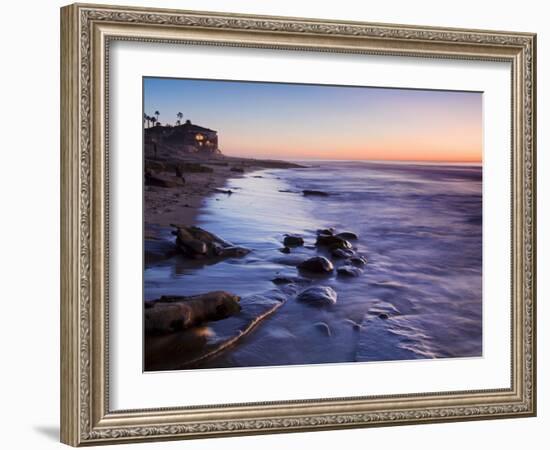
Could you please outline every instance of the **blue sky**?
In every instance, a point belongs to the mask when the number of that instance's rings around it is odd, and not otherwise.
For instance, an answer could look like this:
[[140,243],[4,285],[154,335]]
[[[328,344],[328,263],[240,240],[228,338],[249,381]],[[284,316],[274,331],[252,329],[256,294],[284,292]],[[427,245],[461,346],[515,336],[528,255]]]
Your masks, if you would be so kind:
[[456,161],[480,161],[482,149],[482,93],[464,92],[292,84],[156,78],[144,78],[144,110],[151,116],[157,109],[160,113],[159,122],[174,124],[177,119],[176,114],[182,111],[184,119],[218,131],[220,147],[223,153],[236,156],[297,159],[306,158],[333,159],[365,159]]

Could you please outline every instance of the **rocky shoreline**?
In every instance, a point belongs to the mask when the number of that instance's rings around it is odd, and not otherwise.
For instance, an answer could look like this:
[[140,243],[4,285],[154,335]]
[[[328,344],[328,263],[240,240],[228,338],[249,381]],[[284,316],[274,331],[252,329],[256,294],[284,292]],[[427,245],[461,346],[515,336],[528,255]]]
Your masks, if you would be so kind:
[[[338,293],[331,287],[323,284],[323,280],[335,274],[344,279],[363,275],[367,260],[365,256],[357,253],[351,241],[360,239],[354,232],[337,232],[331,228],[317,230],[316,239],[313,245],[308,245],[302,236],[294,234],[284,235],[281,244],[290,266],[294,266],[295,276],[275,276],[272,280],[275,288],[267,292],[242,298],[227,291],[214,291],[192,296],[163,296],[157,299],[145,302],[144,322],[145,334],[145,370],[165,370],[189,368],[233,346],[287,301],[295,301],[314,308],[330,308],[338,303]],[[199,227],[172,224],[175,250],[182,259],[214,264],[226,259],[243,257],[253,250],[234,245],[222,238]],[[299,249],[305,250],[312,255],[288,255]],[[388,316],[385,310],[379,317]],[[319,327],[327,327],[322,322]],[[330,335],[330,328],[326,332]]]
[[[245,256],[251,250],[236,246],[205,230],[192,226],[206,196],[216,193],[232,194],[231,190],[223,189],[228,179],[243,176],[248,172],[270,168],[299,168],[304,166],[283,161],[228,157],[223,155],[190,155],[184,159],[144,159],[144,260],[146,265],[178,255],[189,260],[202,260],[206,263],[215,263],[224,259]],[[144,361],[146,370],[166,370],[188,367],[227,348],[253,329],[260,321],[272,313],[284,303],[285,298],[269,292],[265,295],[240,298],[227,292],[206,292],[200,295],[188,297],[176,296],[166,296],[144,303]],[[171,226],[175,241],[169,244],[160,232],[167,226]],[[227,318],[232,319],[223,323],[217,322]]]
[[[205,360],[216,356],[234,346],[287,302],[301,303],[306,308],[316,308],[330,312],[338,303],[338,289],[327,285],[328,279],[337,278],[344,284],[364,275],[367,264],[366,256],[358,252],[355,243],[361,239],[355,232],[330,228],[316,230],[314,238],[294,233],[281,234],[280,248],[274,248],[269,258],[289,268],[282,273],[275,272],[272,279],[273,289],[259,294],[238,296],[231,292],[231,285],[227,286],[227,290],[202,292],[193,296],[165,295],[144,302],[145,371],[172,370],[200,367]],[[243,258],[254,250],[236,245],[220,236],[195,225],[195,216],[205,197],[212,194],[239,195],[226,187],[227,179],[243,176],[248,172],[265,168],[287,168],[300,166],[284,162],[223,158],[178,161],[145,161],[145,168],[145,259],[146,265],[175,257],[189,265],[215,265],[222,261]],[[382,306],[379,311],[374,309],[366,319],[387,319],[394,312]],[[330,192],[305,190],[291,193],[298,195],[321,197],[332,196]],[[326,335],[331,336],[331,328],[324,321],[312,324]],[[353,328],[361,332],[362,324],[354,323]]]

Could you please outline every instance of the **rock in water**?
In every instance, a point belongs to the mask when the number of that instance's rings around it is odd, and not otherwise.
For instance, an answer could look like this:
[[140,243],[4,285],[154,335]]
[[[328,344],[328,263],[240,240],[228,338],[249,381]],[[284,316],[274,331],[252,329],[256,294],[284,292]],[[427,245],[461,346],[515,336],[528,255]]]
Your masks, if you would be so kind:
[[324,229],[318,229],[317,231],[317,235],[321,235],[332,236],[334,233],[334,228],[328,228]]
[[184,255],[194,259],[203,258],[222,258],[239,257],[247,254],[251,251],[245,248],[236,246],[201,228],[193,226],[191,227],[172,225],[175,229],[172,233],[176,235],[176,246]]
[[279,251],[283,253],[288,254],[291,252],[289,247],[285,247],[287,246],[284,247],[279,249]]
[[206,255],[208,252],[208,248],[207,244],[199,240],[194,239],[190,239],[192,240],[185,241],[185,245],[186,249],[196,255]]
[[304,190],[302,191],[304,196],[321,196],[325,197],[331,195],[328,193],[323,191],[313,190]]
[[338,268],[337,271],[338,275],[348,277],[357,277],[361,275],[363,271],[357,267],[356,267],[349,265],[345,265],[343,266]]
[[347,231],[339,233],[336,236],[340,237],[347,240],[357,240],[358,238],[358,237],[355,233]]
[[381,318],[383,318],[382,316],[388,317],[401,314],[398,308],[393,304],[389,302],[383,301],[381,300],[374,303],[372,307],[366,312],[371,315],[376,315]]
[[187,368],[202,367],[197,365],[202,361],[219,354],[235,345],[238,341],[248,335],[255,327],[260,326],[263,320],[278,310],[286,301],[286,296],[277,290],[271,290],[264,293],[240,298],[241,311],[222,320],[208,322],[206,326],[198,326],[178,332],[166,334],[145,334],[144,345],[144,363],[146,370],[176,370]]
[[334,242],[333,244],[328,246],[331,251],[338,249],[348,250],[352,250],[352,246],[350,242],[346,240],[342,239],[342,240]]
[[317,306],[323,306],[332,305],[337,302],[337,294],[331,287],[325,286],[313,286],[302,291],[296,298],[297,301],[306,303]]
[[332,235],[318,234],[316,243],[317,245],[326,246],[334,250],[339,248],[347,250],[352,249],[351,243],[345,239],[341,237]]
[[331,255],[335,258],[346,259],[352,257],[355,253],[351,250],[346,250],[338,248],[336,249],[331,251]]
[[241,308],[239,304],[240,297],[234,295],[224,291],[215,291],[194,296],[163,296],[158,300],[147,302],[144,311],[145,334],[165,334],[180,331],[208,321],[221,320],[239,312]]
[[299,269],[315,273],[326,274],[331,273],[334,269],[333,263],[326,258],[322,256],[317,256],[308,259],[297,265]]
[[355,266],[360,267],[366,265],[367,261],[367,258],[363,256],[355,256],[351,258],[350,258],[349,262]]
[[213,249],[215,256],[224,258],[239,257],[244,256],[250,252],[248,249],[242,247],[234,246],[217,246]]
[[304,244],[304,240],[301,236],[297,235],[285,235],[283,243],[286,247],[292,247],[301,246]]

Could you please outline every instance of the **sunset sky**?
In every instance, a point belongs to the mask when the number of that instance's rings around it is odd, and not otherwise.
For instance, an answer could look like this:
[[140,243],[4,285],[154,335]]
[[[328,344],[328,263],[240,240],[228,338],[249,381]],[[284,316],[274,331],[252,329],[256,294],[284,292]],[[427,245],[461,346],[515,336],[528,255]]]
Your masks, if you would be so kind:
[[379,160],[480,162],[482,158],[482,93],[475,92],[443,91],[293,84],[151,78],[144,78],[144,110],[150,116],[158,109],[161,124],[175,124],[178,111],[184,113],[182,119],[218,131],[220,150],[226,155],[261,158],[300,159]]

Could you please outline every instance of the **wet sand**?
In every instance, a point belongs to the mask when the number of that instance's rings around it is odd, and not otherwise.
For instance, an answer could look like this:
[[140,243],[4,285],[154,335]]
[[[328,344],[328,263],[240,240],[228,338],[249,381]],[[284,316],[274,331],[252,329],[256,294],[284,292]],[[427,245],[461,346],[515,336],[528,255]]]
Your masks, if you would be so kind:
[[[146,171],[151,169],[153,174],[170,180],[183,177],[185,181],[181,186],[167,187],[144,184],[144,203],[145,239],[155,239],[154,232],[149,225],[167,226],[172,223],[190,226],[195,224],[196,217],[206,197],[217,192],[224,187],[228,178],[237,178],[247,173],[258,169],[300,167],[299,165],[282,161],[249,159],[220,156],[215,156],[208,158],[190,157],[184,160],[170,161],[145,160]],[[181,177],[177,177],[175,168],[178,164],[183,165],[183,169],[180,173]]]

